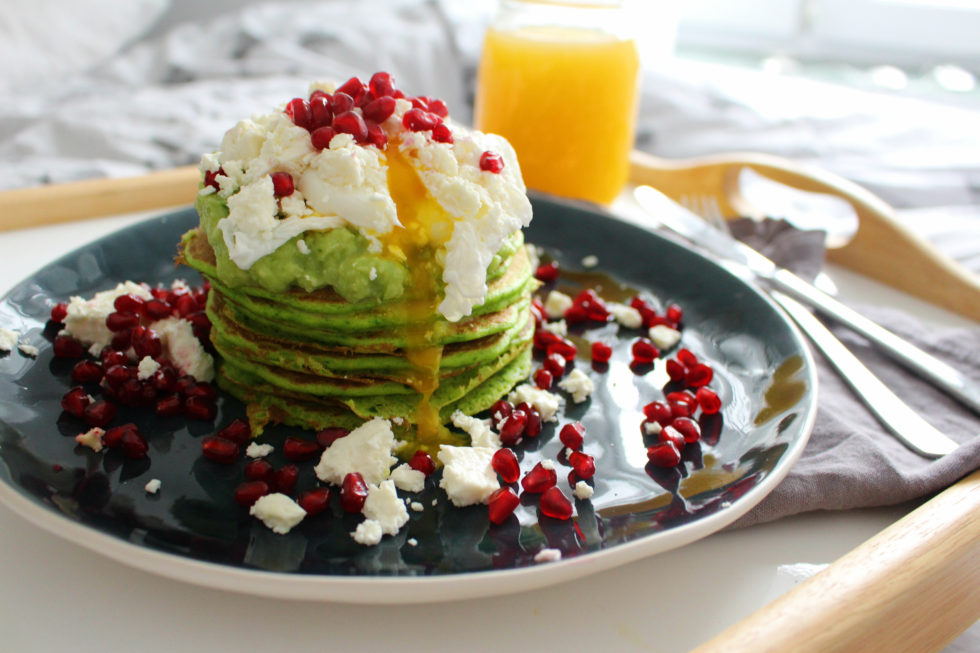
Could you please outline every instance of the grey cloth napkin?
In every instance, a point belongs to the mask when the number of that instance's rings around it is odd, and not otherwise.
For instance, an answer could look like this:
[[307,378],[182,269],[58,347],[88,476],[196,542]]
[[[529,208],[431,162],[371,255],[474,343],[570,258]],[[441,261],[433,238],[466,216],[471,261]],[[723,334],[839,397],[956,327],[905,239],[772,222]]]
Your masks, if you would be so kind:
[[[857,334],[825,320],[842,342],[900,397],[928,421],[962,446],[941,459],[931,460],[913,453],[885,430],[819,352],[815,352],[819,386],[817,419],[805,451],[786,477],[759,505],[732,525],[739,528],[813,510],[837,510],[898,504],[927,496],[946,487],[980,467],[980,417],[878,352],[870,343]],[[924,325],[919,319],[902,311],[871,306],[856,306],[863,314],[966,374],[975,383],[980,384],[980,328],[937,328]],[[823,259],[822,233],[797,231],[782,221],[768,220],[758,223],[742,219],[732,224],[732,233],[802,276],[813,277]]]

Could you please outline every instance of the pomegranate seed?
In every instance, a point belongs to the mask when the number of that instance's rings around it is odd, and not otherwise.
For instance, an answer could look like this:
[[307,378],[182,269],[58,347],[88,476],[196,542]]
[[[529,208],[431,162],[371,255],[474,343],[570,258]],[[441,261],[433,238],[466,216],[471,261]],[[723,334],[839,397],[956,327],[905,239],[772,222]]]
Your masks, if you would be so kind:
[[567,323],[576,324],[588,321],[589,317],[588,309],[580,304],[574,304],[565,311],[564,316]]
[[534,276],[539,280],[545,282],[553,282],[557,280],[559,276],[559,264],[555,261],[542,264],[537,267]]
[[647,455],[650,462],[656,466],[666,468],[673,467],[680,463],[681,459],[680,453],[673,443],[668,441],[659,443],[652,446],[647,449]]
[[448,106],[442,99],[434,98],[428,102],[428,110],[432,113],[442,118],[447,118],[449,114]]
[[183,399],[177,394],[172,394],[158,400],[155,407],[155,413],[160,416],[165,417],[171,417],[180,415],[184,412]]
[[520,476],[520,472],[519,463],[515,453],[510,448],[501,448],[494,453],[491,460],[492,467],[505,483],[516,483]]
[[285,112],[291,119],[294,124],[305,129],[309,129],[313,123],[312,114],[309,102],[301,98],[294,98],[286,105]]
[[96,383],[102,379],[104,373],[101,364],[88,360],[82,360],[75,364],[71,372],[72,381],[76,383]]
[[82,417],[89,426],[96,426],[100,427],[104,426],[116,416],[117,408],[115,404],[104,400],[99,400],[88,404],[84,409]]
[[338,87],[335,93],[344,93],[351,97],[354,102],[356,102],[363,96],[366,91],[363,83],[356,77],[352,77],[345,82],[345,83]]
[[367,125],[368,130],[367,143],[375,146],[379,149],[384,149],[387,143],[387,136],[380,126],[373,122],[368,122]]
[[659,401],[655,401],[643,406],[643,414],[651,421],[657,422],[663,426],[669,424],[673,418],[669,404]]
[[721,408],[721,400],[717,393],[707,387],[701,387],[697,390],[696,397],[699,405],[704,414],[715,414],[719,412]]
[[143,312],[146,302],[143,298],[130,294],[125,294],[115,298],[113,305],[116,310],[122,312],[135,313],[139,314]]
[[516,444],[521,440],[528,421],[528,416],[524,411],[515,409],[513,412],[502,420],[499,430],[500,439],[503,444],[508,446],[512,446]]
[[431,456],[426,452],[422,450],[417,450],[409,461],[409,465],[411,468],[423,473],[426,477],[430,475],[435,471],[435,464]]
[[591,348],[591,358],[594,363],[608,363],[612,355],[612,347],[605,343],[597,341],[592,343]]
[[574,450],[578,450],[582,447],[584,440],[585,428],[581,423],[576,421],[567,424],[563,426],[559,434],[560,441],[567,447]]
[[353,110],[356,104],[352,96],[342,91],[338,91],[333,94],[330,101],[331,109],[335,117],[339,115]]
[[688,348],[680,348],[676,354],[676,358],[687,367],[692,367],[698,364],[699,362],[696,356]]
[[295,462],[300,462],[310,460],[319,452],[320,448],[316,442],[302,439],[297,437],[290,436],[285,439],[283,446],[283,453],[286,459]]
[[598,302],[600,303],[595,303],[587,307],[587,315],[589,320],[597,322],[604,322],[609,320],[611,316],[604,303]]
[[333,117],[333,113],[330,104],[330,98],[325,94],[312,97],[309,102],[311,113],[311,133],[317,129],[330,125]]
[[[368,83],[368,89],[375,98],[390,97],[394,91],[394,82],[390,73],[381,71],[375,73],[370,79]],[[389,98],[393,100],[395,98]]]
[[665,313],[665,317],[670,321],[676,323],[680,323],[682,320],[683,312],[680,306],[676,304],[672,304],[667,307]]
[[152,296],[156,299],[162,301],[166,301],[169,293],[167,289],[161,287],[157,287],[150,290]]
[[541,368],[536,370],[533,376],[535,384],[538,388],[545,390],[550,390],[553,383],[553,375],[546,369]]
[[329,99],[331,95],[325,91],[321,89],[316,89],[311,92],[310,97],[310,101],[317,97],[323,97]]
[[686,444],[684,436],[676,428],[668,425],[662,429],[658,435],[659,442],[671,442],[679,452]]
[[139,326],[132,329],[132,345],[139,359],[148,356],[154,359],[162,354],[162,342],[154,330],[149,328]]
[[222,464],[230,464],[237,460],[240,450],[239,445],[231,441],[215,436],[205,436],[202,441],[202,455],[212,461]]
[[122,404],[128,406],[137,406],[142,403],[141,384],[135,377],[126,381],[117,388],[117,400]]
[[685,442],[690,443],[697,442],[701,437],[701,430],[699,424],[694,420],[689,417],[679,417],[674,419],[668,427],[674,429],[682,435]]
[[437,125],[441,123],[441,119],[434,114],[419,108],[412,108],[405,112],[402,121],[404,127],[409,130],[415,132],[432,130]]
[[133,428],[124,431],[121,436],[119,445],[125,458],[136,460],[146,457],[149,448],[147,442],[137,429]]
[[137,427],[132,423],[128,423],[123,425],[110,428],[103,435],[103,444],[110,448],[122,447],[124,434],[129,431],[138,431]]
[[67,316],[67,304],[63,303],[58,303],[51,308],[50,318],[53,322],[62,323]]
[[251,481],[260,480],[269,481],[272,477],[274,470],[272,466],[267,460],[252,460],[244,466],[243,474],[245,479]]
[[150,381],[155,389],[161,393],[171,393],[176,382],[177,374],[173,368],[169,367],[161,367],[150,377]]
[[116,365],[128,365],[129,360],[125,353],[106,346],[100,354],[100,360],[103,368],[107,370],[109,368]]
[[174,392],[184,395],[188,389],[197,384],[196,380],[193,376],[187,375],[183,375],[178,377],[174,384]]
[[543,423],[539,412],[530,404],[523,402],[515,408],[523,412],[527,415],[527,422],[524,429],[524,435],[528,437],[536,437],[540,434],[543,427]]
[[677,391],[668,393],[667,392],[666,399],[669,405],[677,403],[686,405],[688,407],[693,411],[697,405],[696,396],[687,391]]
[[117,388],[123,385],[125,382],[136,378],[138,373],[135,367],[128,365],[114,365],[105,370],[104,374],[106,382],[110,387]]
[[114,333],[110,345],[111,349],[121,352],[125,352],[131,347],[132,341],[132,330],[128,331],[122,331]]
[[53,352],[55,357],[62,358],[75,359],[84,357],[85,349],[79,341],[67,335],[60,335],[55,337],[53,344]]
[[92,403],[92,399],[81,386],[71,388],[61,399],[61,406],[66,413],[75,417],[82,417],[87,406]]
[[418,97],[409,98],[413,108],[419,109],[424,111],[428,111],[428,106],[429,98],[425,96],[416,96]]
[[581,479],[586,480],[593,477],[595,473],[595,465],[594,458],[590,455],[580,451],[574,451],[569,456],[569,461],[575,473]]
[[364,118],[378,123],[382,123],[393,114],[396,107],[396,101],[393,97],[387,96],[382,97],[378,97],[364,106],[363,111]]
[[172,315],[173,309],[167,304],[165,302],[158,299],[154,299],[146,302],[144,309],[145,315],[151,320],[155,321],[164,319]]
[[494,524],[500,524],[507,520],[513,513],[521,501],[513,489],[507,486],[503,486],[492,493],[489,498],[488,503],[488,509],[489,520]]
[[217,398],[217,392],[213,386],[205,382],[199,382],[193,381],[193,377],[189,377],[192,379],[192,383],[183,386],[182,390],[182,394],[187,397],[198,397],[214,402]]
[[678,382],[684,381],[687,371],[686,367],[680,362],[674,359],[668,359],[666,362],[666,371],[671,381]]
[[250,507],[261,497],[270,493],[270,487],[266,482],[261,480],[243,482],[234,490],[234,498],[235,502],[244,507]]
[[289,495],[293,494],[298,479],[299,469],[296,465],[291,464],[287,464],[274,471],[272,479],[273,484],[278,492]]
[[639,338],[632,344],[631,351],[634,363],[645,364],[650,364],[661,354],[656,346],[649,340],[645,338]]
[[552,468],[546,468],[539,462],[527,473],[521,481],[521,484],[525,492],[532,493],[540,493],[553,486],[557,483],[557,476],[556,471]]
[[[272,181],[274,193],[275,197],[286,197],[292,195],[294,191],[294,182],[291,174],[287,172],[278,171],[270,174]],[[182,316],[188,313],[180,310],[179,304],[177,307]],[[188,296],[194,304],[196,310],[196,302],[193,298]]]
[[539,504],[542,514],[548,517],[562,520],[566,520],[570,518],[572,514],[572,505],[557,486],[552,486],[542,493]]
[[248,421],[243,418],[236,418],[216,433],[217,436],[231,441],[237,444],[242,445],[248,442],[251,438],[251,429]]
[[511,414],[514,409],[514,405],[507,400],[501,399],[494,403],[491,407],[490,412],[495,418],[499,416],[501,420]]
[[117,311],[106,315],[105,324],[108,329],[113,332],[117,332],[125,330],[130,330],[140,324],[140,316],[134,313]]
[[455,143],[451,129],[444,123],[438,123],[432,130],[432,137],[434,141],[449,144]]
[[362,476],[359,472],[347,473],[342,482],[340,497],[341,504],[346,513],[357,513],[361,512],[368,493],[368,488]]
[[577,354],[577,348],[571,341],[561,338],[558,341],[553,343],[547,347],[546,352],[549,355],[556,353],[563,357],[567,361],[574,360]]
[[708,385],[711,381],[713,377],[713,371],[711,367],[703,363],[699,363],[688,369],[684,379],[685,384],[692,387],[699,387]]
[[352,111],[348,111],[335,116],[333,121],[332,126],[337,132],[351,134],[357,143],[362,143],[366,141],[368,136],[368,130],[363,118],[359,114]]
[[298,498],[298,503],[308,516],[312,516],[323,512],[328,508],[332,494],[329,488],[325,487],[320,487],[305,492]]
[[337,440],[348,435],[350,432],[349,430],[341,427],[329,427],[319,431],[316,435],[316,439],[319,446],[323,448],[326,448],[330,446]]
[[197,396],[186,397],[184,404],[184,411],[188,418],[206,421],[210,421],[216,416],[217,410],[216,405],[211,401],[206,398]]
[[480,169],[483,171],[499,174],[504,169],[504,162],[500,154],[489,150],[482,153],[479,161]]
[[553,332],[543,329],[538,329],[534,335],[534,347],[542,350],[546,350],[548,346],[559,341],[562,337]]

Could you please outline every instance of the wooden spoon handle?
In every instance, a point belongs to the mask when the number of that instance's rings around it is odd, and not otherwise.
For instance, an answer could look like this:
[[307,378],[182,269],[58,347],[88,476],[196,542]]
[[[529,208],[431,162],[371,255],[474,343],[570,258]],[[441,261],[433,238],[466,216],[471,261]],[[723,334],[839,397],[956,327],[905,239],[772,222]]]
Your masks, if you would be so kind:
[[196,166],[186,166],[135,177],[98,179],[28,188],[0,192],[0,230],[34,227],[116,214],[142,211],[193,203],[197,191],[200,174]]

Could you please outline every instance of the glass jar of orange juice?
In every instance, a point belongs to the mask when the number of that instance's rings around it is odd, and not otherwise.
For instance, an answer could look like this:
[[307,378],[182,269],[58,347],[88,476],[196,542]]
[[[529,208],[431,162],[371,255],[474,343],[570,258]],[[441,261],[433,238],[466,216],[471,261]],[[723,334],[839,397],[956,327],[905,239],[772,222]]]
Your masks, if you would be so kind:
[[475,114],[476,128],[505,136],[516,150],[525,182],[530,188],[558,195],[609,204],[617,197],[628,179],[630,151],[633,147],[639,86],[639,56],[635,40],[629,37],[630,25],[622,0],[503,0],[497,17],[486,33],[478,75]]

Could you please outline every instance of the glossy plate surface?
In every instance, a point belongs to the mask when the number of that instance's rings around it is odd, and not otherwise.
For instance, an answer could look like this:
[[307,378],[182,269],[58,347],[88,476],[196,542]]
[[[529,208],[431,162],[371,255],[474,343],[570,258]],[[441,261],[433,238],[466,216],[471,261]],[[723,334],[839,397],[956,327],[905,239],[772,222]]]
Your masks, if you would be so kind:
[[[575,500],[575,516],[566,522],[540,516],[535,495],[525,496],[513,519],[490,528],[485,507],[453,508],[431,477],[424,491],[409,498],[421,505],[400,533],[366,549],[349,537],[360,518],[342,513],[335,498],[329,513],[308,519],[286,536],[275,535],[232,501],[246,458],[229,467],[201,458],[200,439],[244,412],[238,401],[221,396],[216,422],[196,422],[122,409],[115,423],[135,421],[151,443],[147,460],[127,461],[116,451],[94,452],[73,442],[86,426],[61,412],[59,400],[70,386],[70,362],[53,359],[45,323],[52,305],[73,295],[87,296],[127,279],[166,284],[178,277],[197,284],[193,271],[174,268],[175,242],[197,219],[192,208],[144,222],[88,245],[50,264],[14,288],[0,304],[0,326],[17,330],[41,351],[35,360],[17,351],[0,355],[0,498],[26,518],[56,534],[129,565],[185,581],[247,593],[303,599],[390,603],[444,600],[507,593],[560,582],[683,545],[723,528],[757,504],[785,475],[803,449],[815,416],[816,384],[814,365],[799,335],[776,308],[751,287],[703,257],[656,234],[581,207],[536,198],[535,217],[526,237],[566,269],[558,288],[570,293],[591,285],[604,297],[622,300],[638,290],[684,307],[683,344],[715,367],[713,386],[724,400],[723,415],[704,421],[704,441],[685,448],[683,466],[665,471],[648,465],[640,424],[643,404],[662,398],[666,376],[661,362],[647,370],[629,367],[628,348],[640,333],[610,324],[573,333],[580,344],[600,338],[616,345],[612,363],[595,369],[581,354],[575,365],[591,376],[597,389],[584,404],[567,403],[558,422],[516,448],[524,472],[541,459],[558,460],[559,487],[571,498],[557,427],[579,419],[587,428],[585,451],[596,457],[595,494],[590,500]],[[261,438],[277,446],[269,461],[283,465],[279,443],[296,430],[276,427]],[[545,547],[562,551],[560,562],[535,563],[534,556]],[[311,463],[301,464],[300,490],[315,484]],[[156,496],[143,491],[151,477],[163,482]],[[581,260],[596,255],[599,265],[585,270]]]

